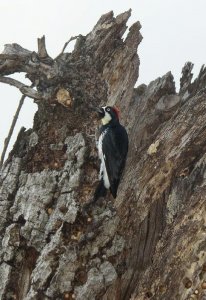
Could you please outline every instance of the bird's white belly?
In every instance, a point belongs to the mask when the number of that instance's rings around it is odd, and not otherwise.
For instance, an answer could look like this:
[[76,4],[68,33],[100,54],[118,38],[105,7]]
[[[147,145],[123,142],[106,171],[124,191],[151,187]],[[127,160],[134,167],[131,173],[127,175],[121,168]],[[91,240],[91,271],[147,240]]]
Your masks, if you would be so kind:
[[106,169],[105,160],[105,158],[103,154],[102,147],[102,142],[104,137],[107,132],[107,130],[105,131],[100,135],[98,145],[98,149],[99,157],[101,161],[101,163],[99,177],[100,181],[103,178],[105,188],[109,189],[110,188],[110,184],[108,176]]
[[105,188],[109,189],[110,188],[110,184],[108,176],[106,169],[104,158],[101,162],[100,175],[100,179],[103,177],[104,184]]
[[102,144],[104,137],[108,130],[107,128],[106,130],[102,132],[99,138],[98,145],[98,149],[99,157],[102,161],[103,155],[102,148]]

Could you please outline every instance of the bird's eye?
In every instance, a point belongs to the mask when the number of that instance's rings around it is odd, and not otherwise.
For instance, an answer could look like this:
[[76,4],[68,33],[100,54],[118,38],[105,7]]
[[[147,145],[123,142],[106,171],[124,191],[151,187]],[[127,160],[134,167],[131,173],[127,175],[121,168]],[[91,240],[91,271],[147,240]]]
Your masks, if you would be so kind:
[[109,107],[105,109],[107,110],[105,111],[108,111],[109,113],[110,109]]

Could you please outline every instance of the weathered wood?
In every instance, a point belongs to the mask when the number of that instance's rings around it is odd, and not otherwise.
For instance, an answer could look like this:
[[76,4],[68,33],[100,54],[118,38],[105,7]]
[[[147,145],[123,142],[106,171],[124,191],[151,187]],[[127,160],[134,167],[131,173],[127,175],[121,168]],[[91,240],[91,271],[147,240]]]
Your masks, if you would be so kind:
[[[32,130],[22,130],[8,159],[1,170],[0,185],[0,238],[1,242],[0,261],[0,299],[120,299],[189,299],[189,297],[204,299],[206,274],[205,261],[205,206],[206,96],[205,91],[206,71],[203,66],[197,79],[192,82],[192,64],[188,63],[184,66],[181,79],[180,92],[176,92],[173,76],[170,72],[146,85],[134,88],[139,70],[138,46],[141,41],[140,26],[139,22],[132,25],[125,40],[122,39],[131,10],[114,18],[112,11],[102,16],[88,36],[79,36],[72,53],[62,53],[55,59],[44,60],[46,53],[45,40],[41,41],[38,53],[32,52],[11,44],[0,58],[0,77],[20,71],[25,72],[41,96]],[[97,183],[99,163],[95,146],[95,130],[98,124],[91,107],[108,103],[119,106],[121,113],[121,120],[129,132],[130,147],[126,166],[118,192],[118,196],[115,201],[108,195],[99,205],[93,206],[87,217],[82,212],[82,206],[91,199]],[[15,64],[13,55],[17,55]]]
[[43,38],[38,38],[38,54],[40,58],[47,58],[48,56],[48,54],[46,48],[45,40],[45,36],[41,37]]
[[64,46],[60,54],[60,55],[63,54],[66,48],[71,41],[75,40],[80,37],[82,36],[80,35],[72,37],[64,44]]
[[29,97],[35,99],[39,100],[42,99],[42,94],[36,91],[30,87],[26,85],[15,79],[7,77],[0,76],[0,82],[14,86],[18,88],[24,95]]
[[10,128],[9,131],[8,135],[5,140],[4,143],[3,151],[2,151],[0,163],[0,169],[1,169],[4,162],[5,156],[11,139],[13,132],[14,129],[17,121],[18,119],[19,114],[24,102],[25,96],[23,95],[20,100],[15,115],[14,115],[12,123]]

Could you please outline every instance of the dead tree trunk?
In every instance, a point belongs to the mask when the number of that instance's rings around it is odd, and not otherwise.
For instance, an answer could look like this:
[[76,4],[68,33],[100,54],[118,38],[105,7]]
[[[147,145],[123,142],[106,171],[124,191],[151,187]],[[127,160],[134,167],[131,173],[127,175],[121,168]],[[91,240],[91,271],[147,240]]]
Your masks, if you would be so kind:
[[[112,12],[102,16],[92,31],[86,36],[78,36],[73,53],[62,53],[54,60],[47,54],[44,38],[38,40],[38,52],[31,52],[15,44],[5,46],[4,52],[0,56],[0,81],[16,86],[23,94],[33,98],[38,105],[33,128],[29,130],[22,129],[10,154],[1,171],[0,218],[0,299],[76,299],[80,300],[105,299],[189,299],[204,299],[206,284],[205,230],[206,138],[206,95],[205,91],[206,71],[203,66],[197,79],[192,83],[192,64],[187,63],[183,69],[180,92],[176,93],[172,74],[168,73],[147,85],[142,85],[133,89],[138,76],[139,63],[137,48],[142,38],[139,31],[141,26],[138,22],[131,27],[125,40],[122,39],[130,13],[130,10],[114,18]],[[130,148],[126,167],[115,202],[108,194],[104,203],[93,207],[89,216],[82,215],[82,206],[91,199],[98,179],[98,161],[94,138],[97,122],[91,110],[91,105],[98,106],[106,103],[118,106],[122,112],[121,118],[129,133]],[[25,72],[35,88],[26,86],[20,82],[5,76],[16,72]]]

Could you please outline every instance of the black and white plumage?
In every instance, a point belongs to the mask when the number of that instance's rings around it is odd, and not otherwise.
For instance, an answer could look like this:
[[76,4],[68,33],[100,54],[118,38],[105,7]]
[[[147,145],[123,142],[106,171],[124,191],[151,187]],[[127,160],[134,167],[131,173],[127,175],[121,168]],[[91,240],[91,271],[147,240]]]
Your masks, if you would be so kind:
[[115,199],[117,195],[117,191],[118,187],[125,164],[128,150],[128,136],[126,130],[119,122],[119,112],[116,107],[106,106],[98,109],[97,110],[101,119],[102,123],[100,130],[100,135],[98,143],[98,147],[99,157],[101,161],[100,172],[99,177],[100,181],[96,189],[94,196],[94,201],[101,197],[107,196],[106,195],[108,188]]

